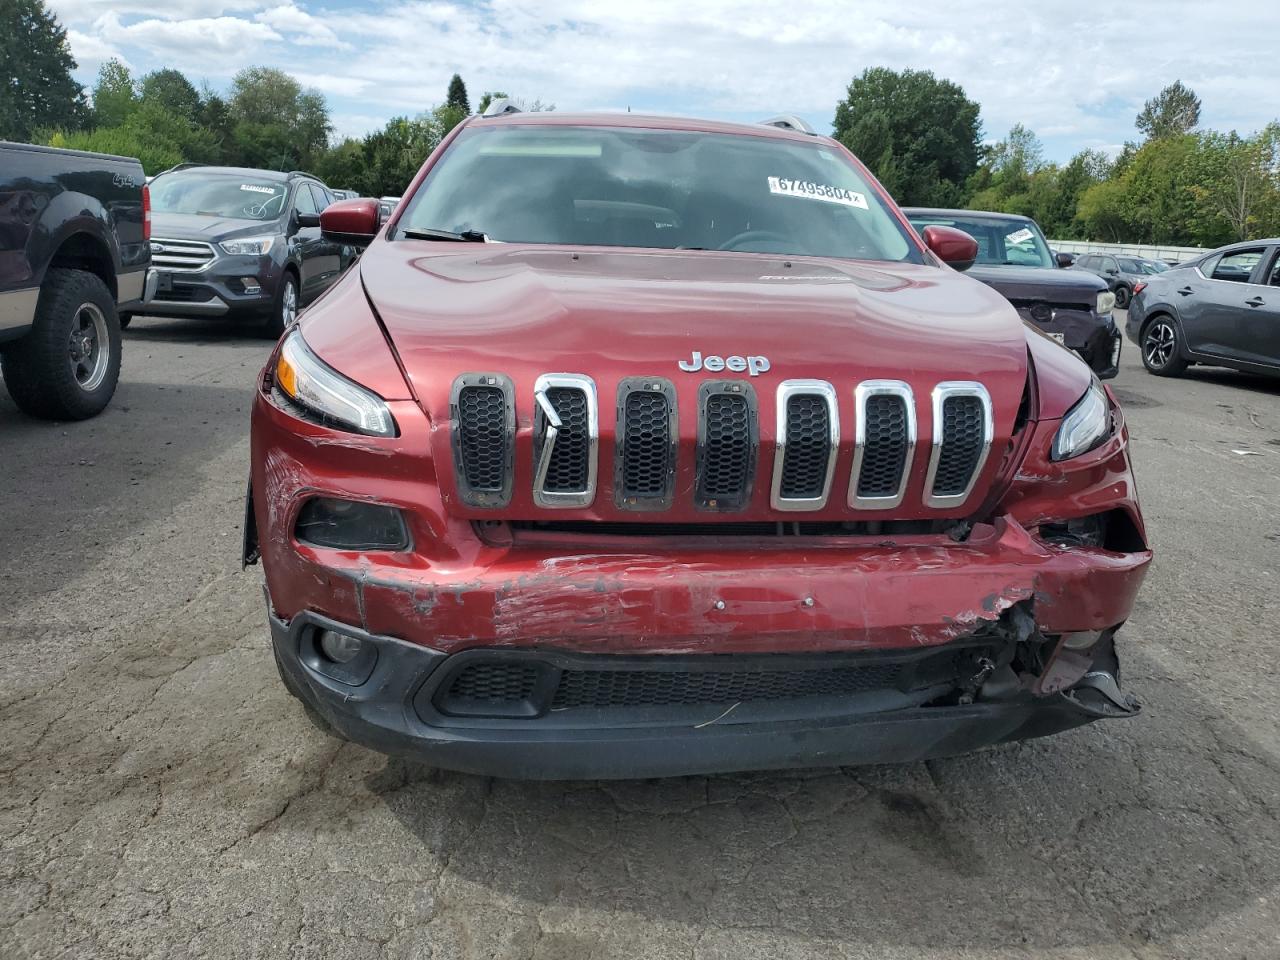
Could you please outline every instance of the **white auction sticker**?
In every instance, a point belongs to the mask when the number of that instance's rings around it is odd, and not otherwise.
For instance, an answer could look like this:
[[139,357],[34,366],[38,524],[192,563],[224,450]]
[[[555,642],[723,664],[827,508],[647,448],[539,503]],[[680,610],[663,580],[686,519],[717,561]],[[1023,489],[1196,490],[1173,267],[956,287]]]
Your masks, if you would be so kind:
[[271,187],[246,184],[241,184],[239,188],[242,191],[270,194],[274,194],[275,190]]
[[1020,230],[1006,236],[1006,243],[1016,245],[1032,239],[1034,235],[1033,232],[1026,228]]
[[863,194],[846,189],[803,180],[795,180],[771,176],[767,178],[770,193],[780,195],[812,199],[855,207],[865,210],[869,209],[866,198]]

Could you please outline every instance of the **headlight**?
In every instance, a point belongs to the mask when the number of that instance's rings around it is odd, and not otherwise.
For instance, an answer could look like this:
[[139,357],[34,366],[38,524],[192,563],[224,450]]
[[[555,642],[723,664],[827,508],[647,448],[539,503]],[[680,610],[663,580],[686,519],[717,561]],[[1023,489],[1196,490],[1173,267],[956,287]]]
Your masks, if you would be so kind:
[[396,425],[389,409],[381,398],[328,367],[310,351],[299,331],[294,330],[286,339],[281,348],[275,369],[274,383],[290,400],[333,425],[374,436],[396,436]]
[[1106,314],[1112,312],[1116,299],[1114,293],[1107,291],[1097,293],[1096,309],[1098,314]]
[[1066,414],[1055,436],[1051,451],[1051,460],[1058,461],[1073,458],[1095,448],[1105,440],[1110,432],[1110,415],[1108,398],[1100,384],[1095,381],[1079,402]]
[[267,254],[273,245],[275,239],[274,235],[261,237],[228,240],[220,243],[223,250],[229,255],[240,255],[261,256]]

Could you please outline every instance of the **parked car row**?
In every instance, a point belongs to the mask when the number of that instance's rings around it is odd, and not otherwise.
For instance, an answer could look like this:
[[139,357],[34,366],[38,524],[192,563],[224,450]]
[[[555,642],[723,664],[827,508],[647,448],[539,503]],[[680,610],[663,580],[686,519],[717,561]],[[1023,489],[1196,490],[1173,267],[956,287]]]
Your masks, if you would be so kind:
[[1114,294],[1116,307],[1123,309],[1127,307],[1137,284],[1144,282],[1150,277],[1166,271],[1170,266],[1159,260],[1103,254],[1082,254],[1075,258],[1073,265],[1078,269],[1089,271],[1103,279]]

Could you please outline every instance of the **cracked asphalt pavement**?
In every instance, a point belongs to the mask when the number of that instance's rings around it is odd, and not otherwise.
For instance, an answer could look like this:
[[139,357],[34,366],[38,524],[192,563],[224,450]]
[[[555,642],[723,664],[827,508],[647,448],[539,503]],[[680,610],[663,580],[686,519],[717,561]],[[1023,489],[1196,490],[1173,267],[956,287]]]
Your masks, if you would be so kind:
[[222,324],[139,319],[125,336],[124,373],[114,402],[102,417],[80,424],[34,423],[0,399],[0,958],[24,958],[735,958],[1280,958],[1280,562],[1280,381],[1196,368],[1180,381],[1146,375],[1129,343],[1116,389],[1127,410],[1139,483],[1157,557],[1133,618],[1120,635],[1126,686],[1146,704],[1140,717],[928,764],[614,783],[529,784],[448,774],[397,761],[320,735],[279,683],[270,657],[260,572],[237,567],[252,382],[269,346]]

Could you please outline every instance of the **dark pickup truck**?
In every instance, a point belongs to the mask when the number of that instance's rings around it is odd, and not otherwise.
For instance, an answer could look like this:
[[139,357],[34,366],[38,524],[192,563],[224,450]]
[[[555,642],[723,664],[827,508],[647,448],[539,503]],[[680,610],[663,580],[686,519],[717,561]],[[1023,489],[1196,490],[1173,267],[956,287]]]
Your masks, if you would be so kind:
[[149,263],[149,203],[143,168],[133,159],[0,141],[0,365],[5,385],[16,405],[29,415],[52,419],[83,419],[101,413],[113,395],[119,374],[121,349],[119,311],[140,305],[146,298]]

